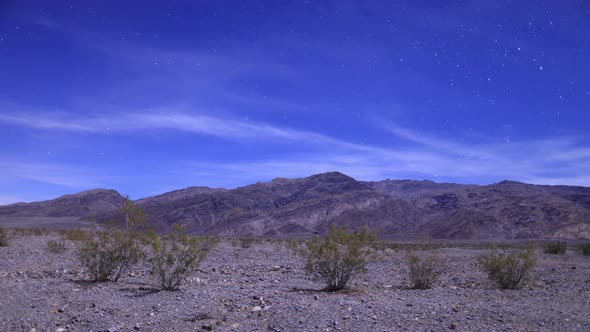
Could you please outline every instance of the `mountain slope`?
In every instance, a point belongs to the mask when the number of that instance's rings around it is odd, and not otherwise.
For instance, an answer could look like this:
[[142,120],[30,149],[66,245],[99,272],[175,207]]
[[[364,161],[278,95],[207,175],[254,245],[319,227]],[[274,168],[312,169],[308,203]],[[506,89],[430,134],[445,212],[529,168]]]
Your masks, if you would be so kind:
[[[485,186],[406,180],[387,180],[376,182],[362,182],[338,172],[330,172],[297,179],[278,178],[269,182],[253,184],[231,190],[202,187],[190,187],[138,200],[137,204],[147,213],[149,222],[159,231],[169,231],[173,224],[181,224],[190,232],[198,234],[280,236],[306,237],[325,232],[330,224],[345,225],[355,228],[362,226],[378,229],[382,237],[404,239],[426,236],[437,239],[509,239],[555,237],[582,238],[590,239],[590,188],[566,186],[543,186],[507,181]],[[0,219],[9,217],[32,218],[67,217],[83,219],[94,216],[99,221],[116,218],[119,207],[124,198],[113,190],[97,189],[42,202],[14,204],[0,207]]]
[[95,215],[99,215],[118,210],[124,199],[119,193],[113,190],[101,189],[94,189],[74,194],[62,196],[52,200],[29,203],[19,203],[8,205],[0,206],[0,216],[9,217],[87,217]]

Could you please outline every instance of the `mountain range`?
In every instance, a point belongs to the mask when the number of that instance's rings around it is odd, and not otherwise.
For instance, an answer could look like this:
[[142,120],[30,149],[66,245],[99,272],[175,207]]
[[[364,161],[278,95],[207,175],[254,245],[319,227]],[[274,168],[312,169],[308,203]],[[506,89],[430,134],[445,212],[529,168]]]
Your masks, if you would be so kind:
[[[534,185],[510,181],[504,181],[489,185],[469,185],[410,180],[358,181],[340,172],[329,172],[296,179],[277,178],[269,182],[262,182],[234,189],[190,187],[134,201],[147,213],[149,223],[158,231],[169,231],[173,224],[181,224],[190,233],[233,236],[305,237],[324,233],[332,223],[353,228],[364,226],[378,230],[380,237],[392,239],[414,239],[424,237],[435,239],[482,240],[534,239],[559,237],[581,239],[590,239],[590,187]],[[74,218],[102,222],[120,217],[118,212],[124,197],[114,190],[95,189],[40,202],[22,203],[0,206],[0,220],[39,220],[45,218]]]

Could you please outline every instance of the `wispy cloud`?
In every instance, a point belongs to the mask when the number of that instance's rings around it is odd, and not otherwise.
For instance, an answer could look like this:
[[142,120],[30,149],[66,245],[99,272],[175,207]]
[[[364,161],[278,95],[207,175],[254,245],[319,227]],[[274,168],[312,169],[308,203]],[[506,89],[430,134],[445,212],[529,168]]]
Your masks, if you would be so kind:
[[37,129],[79,132],[90,132],[98,134],[110,134],[143,130],[180,130],[199,134],[231,139],[258,138],[269,138],[296,141],[303,141],[329,143],[336,145],[349,145],[349,144],[324,135],[308,131],[292,129],[253,121],[228,118],[223,118],[207,115],[184,113],[154,112],[118,114],[79,118],[62,114],[53,115],[45,113],[20,113],[0,114],[0,122]]
[[78,189],[85,189],[102,187],[108,182],[105,176],[98,175],[96,171],[92,169],[79,166],[66,165],[57,163],[50,163],[32,162],[16,161],[12,162],[2,161],[0,164],[0,179],[21,179],[56,185],[66,187]]
[[[590,163],[590,150],[575,137],[559,137],[500,144],[485,142],[459,143],[392,124],[383,127],[406,144],[393,144],[389,146],[363,145],[311,131],[300,130],[255,121],[187,113],[159,112],[147,112],[124,115],[81,118],[58,116],[28,115],[24,113],[0,115],[0,121],[38,129],[111,134],[151,130],[180,130],[196,134],[232,140],[250,139],[252,145],[270,141],[276,144],[294,144],[308,146],[307,151],[281,159],[271,159],[248,161],[232,161],[226,164],[197,162],[191,165],[192,172],[211,175],[210,170],[226,169],[237,177],[252,179],[272,174],[278,176],[302,176],[330,170],[338,170],[363,179],[411,176],[439,179],[453,179],[459,181],[488,181],[508,179],[545,184],[565,183],[569,184],[590,185],[584,171]],[[38,178],[50,183],[65,183],[72,181],[70,176],[60,177],[59,171],[51,173],[49,168]],[[38,170],[27,169],[30,174],[39,174]],[[222,172],[225,177],[229,172]]]

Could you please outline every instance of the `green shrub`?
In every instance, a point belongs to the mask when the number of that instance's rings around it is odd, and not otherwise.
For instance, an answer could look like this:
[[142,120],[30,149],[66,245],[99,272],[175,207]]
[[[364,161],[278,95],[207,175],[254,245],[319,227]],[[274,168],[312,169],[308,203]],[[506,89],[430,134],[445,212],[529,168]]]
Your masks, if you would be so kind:
[[4,246],[8,246],[7,232],[6,232],[4,228],[0,227],[0,247]]
[[146,217],[145,213],[132,201],[126,198],[120,208],[120,213],[124,216],[123,225],[123,229],[117,227],[116,225],[112,225],[105,230],[88,232],[77,229],[68,231],[63,235],[68,239],[78,242],[78,257],[81,263],[88,269],[93,281],[101,282],[110,280],[117,281],[129,268],[138,263],[140,259],[144,254],[142,248],[146,241],[145,232],[144,232]]
[[88,231],[85,231],[78,228],[74,229],[66,230],[62,231],[63,237],[67,240],[69,240],[75,242],[86,242],[91,241],[93,237],[92,232]]
[[580,254],[588,256],[590,255],[590,243],[585,243],[587,244],[581,244],[577,246],[577,249]]
[[559,239],[555,242],[551,242],[546,244],[543,251],[546,254],[561,254],[559,255],[565,254],[567,249],[567,245],[565,241],[561,241],[561,239],[557,238]]
[[369,232],[365,227],[360,231],[348,232],[347,229],[338,227],[333,225],[325,238],[313,237],[300,252],[306,260],[306,271],[315,278],[322,281],[326,284],[325,291],[335,291],[344,289],[350,280],[360,274],[366,272],[366,266],[374,252],[371,246],[376,240],[376,232]]
[[283,241],[283,245],[289,250],[296,253],[300,251],[300,247],[304,244],[304,241],[302,240],[296,239],[292,239],[290,238]]
[[197,270],[199,265],[206,256],[207,251],[211,248],[212,242],[203,241],[196,237],[189,236],[179,227],[175,225],[174,232],[159,237],[153,232],[151,236],[151,240],[153,252],[148,260],[161,288],[168,291],[177,290],[187,276]]
[[50,233],[50,231],[44,228],[34,228],[28,227],[30,228],[14,228],[12,233],[16,236],[24,237],[25,236],[39,236],[46,235]]
[[64,241],[49,240],[47,243],[47,251],[53,254],[63,254],[66,250]]
[[419,254],[411,251],[406,256],[406,261],[408,265],[408,273],[412,289],[430,289],[435,282],[442,271],[444,264],[441,258],[435,253],[431,251],[428,254],[424,253]]
[[141,249],[139,238],[132,233],[116,229],[108,229],[110,230],[97,231],[93,237],[89,240],[80,242],[78,249],[78,257],[80,261],[88,270],[93,281],[103,282],[109,280],[118,281],[126,270],[137,263],[141,257],[143,253]]
[[254,244],[255,240],[254,238],[242,237],[238,239],[240,240],[239,241],[240,247],[244,249],[248,249],[249,248]]
[[508,250],[504,248],[500,251],[496,248],[480,257],[479,263],[484,272],[488,273],[488,278],[495,283],[502,289],[516,289],[521,287],[530,277],[532,270],[536,264],[536,259],[533,245],[529,244],[526,248]]

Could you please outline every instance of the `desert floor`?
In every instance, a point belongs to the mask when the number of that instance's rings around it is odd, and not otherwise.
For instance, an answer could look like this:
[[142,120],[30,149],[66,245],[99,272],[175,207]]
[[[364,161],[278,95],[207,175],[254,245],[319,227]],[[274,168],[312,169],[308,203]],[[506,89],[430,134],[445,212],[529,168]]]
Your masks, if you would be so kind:
[[91,283],[77,261],[74,242],[66,241],[66,251],[62,254],[53,254],[47,251],[47,241],[62,239],[57,233],[38,235],[10,235],[10,246],[0,248],[0,331],[181,331],[202,330],[227,331],[443,331],[452,329],[462,331],[590,331],[590,257],[569,252],[565,255],[546,255],[538,252],[538,262],[532,282],[520,290],[500,290],[491,285],[477,266],[477,259],[483,250],[449,248],[436,250],[447,266],[432,290],[410,290],[403,250],[383,250],[378,259],[368,264],[368,273],[352,281],[348,290],[331,294],[321,291],[323,285],[305,274],[303,261],[279,242],[265,241],[246,248],[231,241],[221,242],[211,251],[198,272],[190,276],[177,292],[158,291],[156,282],[145,264],[137,265],[118,282]]

